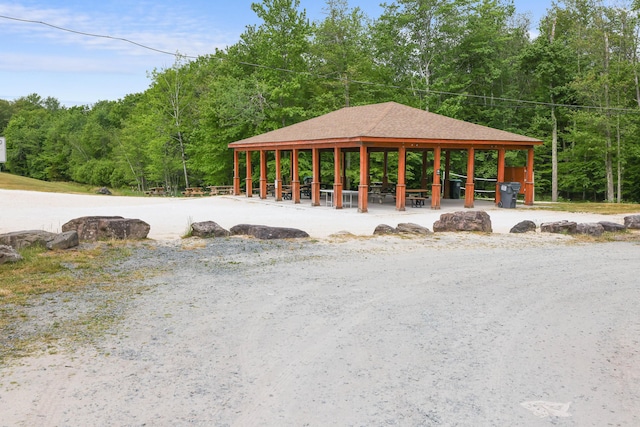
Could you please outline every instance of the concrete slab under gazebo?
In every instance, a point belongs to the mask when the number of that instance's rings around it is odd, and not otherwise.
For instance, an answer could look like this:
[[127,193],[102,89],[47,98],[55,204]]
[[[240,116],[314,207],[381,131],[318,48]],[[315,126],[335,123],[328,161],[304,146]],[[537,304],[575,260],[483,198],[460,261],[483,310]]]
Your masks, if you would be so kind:
[[[404,210],[406,205],[406,156],[408,151],[423,152],[423,171],[426,170],[427,153],[433,151],[433,176],[431,186],[431,209],[440,209],[442,152],[467,151],[467,177],[464,186],[466,208],[474,207],[474,175],[476,150],[496,150],[498,155],[496,187],[505,180],[505,151],[510,150],[523,150],[527,152],[527,161],[524,170],[524,192],[525,204],[530,205],[534,203],[534,146],[542,144],[540,140],[451,118],[392,102],[385,103],[345,108],[286,127],[229,144],[234,151],[234,195],[241,195],[240,174],[240,153],[245,153],[246,163],[245,189],[247,197],[251,197],[253,192],[251,154],[256,151],[260,153],[259,197],[267,198],[267,152],[275,152],[275,174],[274,191],[276,200],[282,201],[282,154],[290,151],[291,167],[291,193],[293,203],[300,203],[299,154],[304,151],[312,151],[311,205],[320,206],[321,173],[320,154],[329,151],[333,153],[334,168],[333,199],[335,208],[340,209],[343,205],[343,189],[346,173],[344,157],[347,152],[359,152],[358,211],[368,212],[369,176],[370,155],[374,152],[385,152],[385,177],[387,153],[397,151],[398,158],[397,181],[395,188],[396,210]],[[495,204],[500,203],[500,191],[496,188]]]

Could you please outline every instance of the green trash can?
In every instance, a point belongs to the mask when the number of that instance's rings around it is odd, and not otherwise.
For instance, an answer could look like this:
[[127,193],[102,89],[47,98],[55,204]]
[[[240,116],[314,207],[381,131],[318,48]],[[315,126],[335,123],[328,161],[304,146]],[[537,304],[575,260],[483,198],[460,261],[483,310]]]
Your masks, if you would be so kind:
[[449,180],[450,186],[449,190],[450,194],[450,199],[460,199],[461,191],[461,185],[462,181],[460,180]]
[[499,183],[500,191],[500,201],[498,206],[502,208],[516,208],[517,195],[522,185],[518,182],[503,182]]

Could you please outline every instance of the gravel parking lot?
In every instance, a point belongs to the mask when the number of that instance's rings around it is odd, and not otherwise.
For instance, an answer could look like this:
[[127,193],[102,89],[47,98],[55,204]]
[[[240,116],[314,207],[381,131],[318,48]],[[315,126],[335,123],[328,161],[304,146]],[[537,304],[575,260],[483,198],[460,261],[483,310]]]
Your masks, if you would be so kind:
[[[154,425],[249,426],[479,425],[564,426],[640,425],[640,322],[639,243],[580,243],[566,236],[443,234],[418,239],[392,237],[307,239],[302,241],[266,242],[242,238],[154,242],[138,246],[128,266],[163,265],[161,274],[126,285],[143,289],[118,303],[120,319],[99,342],[17,360],[0,368],[0,426]],[[72,302],[62,299],[32,306],[32,314],[45,322],[52,313],[66,313],[97,297],[89,291]]]

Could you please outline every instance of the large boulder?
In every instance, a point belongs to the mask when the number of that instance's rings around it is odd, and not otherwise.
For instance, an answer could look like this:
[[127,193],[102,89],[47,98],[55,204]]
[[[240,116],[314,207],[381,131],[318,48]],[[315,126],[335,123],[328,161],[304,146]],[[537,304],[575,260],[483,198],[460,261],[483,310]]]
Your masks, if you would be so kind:
[[536,224],[532,221],[528,220],[524,220],[514,226],[510,229],[510,233],[520,233],[535,232],[537,228]]
[[196,222],[191,225],[191,231],[193,236],[204,238],[217,237],[225,237],[230,235],[229,231],[223,228],[214,221],[205,221],[201,222]]
[[0,245],[0,265],[6,263],[13,262],[17,262],[22,260],[22,256],[12,247],[7,245]]
[[145,239],[150,231],[150,225],[143,221],[138,219],[128,219],[118,216],[90,216],[73,219],[62,226],[62,232],[75,230],[78,234],[80,241],[92,241],[112,239],[120,240],[135,239]]
[[379,224],[374,230],[373,234],[376,235],[382,235],[397,234],[399,231],[395,228],[386,224]]
[[631,216],[626,216],[624,219],[625,227],[628,229],[640,229],[640,215],[633,215]]
[[601,236],[604,232],[604,228],[601,224],[597,223],[579,223],[576,228],[576,232],[579,234],[583,234],[591,236],[597,237]]
[[434,223],[433,228],[433,232],[448,232],[467,231],[492,232],[492,226],[490,217],[485,211],[460,211],[456,212],[442,214],[439,220]]
[[70,231],[64,232],[58,234],[50,241],[46,245],[47,249],[52,250],[59,250],[68,249],[79,245],[79,240],[78,233],[74,230]]
[[0,245],[6,245],[18,250],[35,246],[40,246],[44,248],[47,246],[48,242],[52,241],[56,237],[56,233],[49,232],[42,230],[26,230],[24,231],[20,231],[8,233],[0,235]]
[[301,238],[309,237],[308,233],[298,229],[282,227],[273,227],[261,225],[240,224],[233,227],[229,230],[231,235],[249,235],[264,240],[280,239]]
[[626,230],[626,229],[625,225],[617,223],[606,221],[602,221],[598,222],[603,228],[605,232],[622,232]]
[[541,224],[541,231],[544,232],[562,234],[575,234],[577,231],[577,223],[570,221],[564,220],[560,221],[545,223]]
[[431,231],[426,227],[413,223],[399,223],[396,228],[397,232],[402,233],[415,234],[426,235],[431,234]]

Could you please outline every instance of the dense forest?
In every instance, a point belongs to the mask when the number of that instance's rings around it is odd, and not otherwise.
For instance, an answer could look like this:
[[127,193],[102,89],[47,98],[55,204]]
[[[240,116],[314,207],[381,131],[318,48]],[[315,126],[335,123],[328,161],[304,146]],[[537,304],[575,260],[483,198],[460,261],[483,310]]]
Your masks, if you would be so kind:
[[[175,189],[187,186],[230,184],[232,179],[232,153],[227,147],[228,143],[324,114],[343,107],[394,101],[444,115],[541,139],[546,143],[536,149],[536,198],[640,202],[640,67],[638,60],[640,37],[640,0],[618,2],[615,8],[597,0],[565,0],[554,4],[534,30],[526,16],[518,15],[509,0],[396,0],[385,5],[382,15],[373,20],[344,0],[327,0],[322,21],[311,22],[296,0],[263,0],[251,6],[261,25],[248,26],[236,44],[195,59],[178,56],[171,68],[149,71],[150,85],[146,92],[131,94],[118,101],[101,101],[89,106],[64,107],[55,99],[33,94],[11,101],[0,100],[0,134],[7,138],[7,162],[4,169],[15,174],[51,181],[69,180],[98,186],[130,187],[140,191],[160,184]],[[478,157],[476,169],[479,176],[491,177],[493,160]]]

